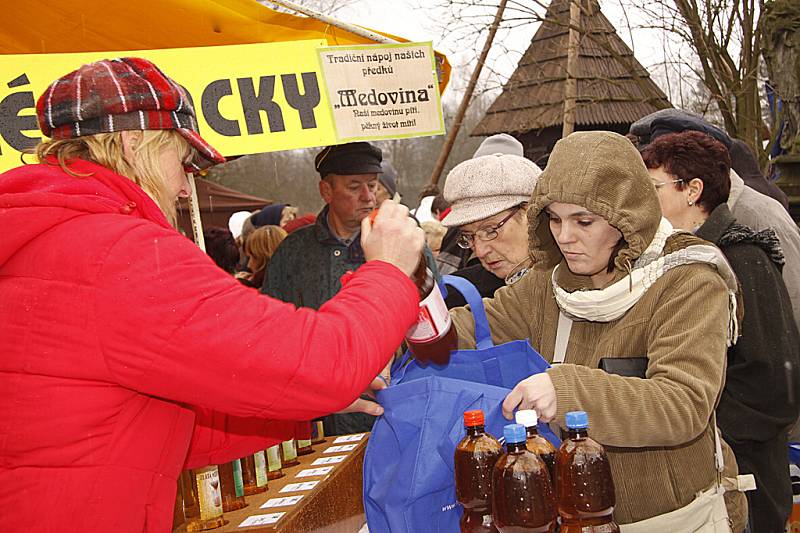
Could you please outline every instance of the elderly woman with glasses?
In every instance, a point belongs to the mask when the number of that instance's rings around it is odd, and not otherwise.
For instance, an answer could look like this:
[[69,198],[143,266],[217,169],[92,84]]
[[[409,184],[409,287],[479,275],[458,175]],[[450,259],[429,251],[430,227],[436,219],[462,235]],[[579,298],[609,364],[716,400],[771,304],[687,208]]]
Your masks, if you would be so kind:
[[744,314],[739,342],[728,349],[725,382],[717,411],[718,423],[723,436],[734,452],[741,471],[754,473],[758,489],[749,493],[751,531],[782,531],[791,510],[792,494],[788,463],[787,430],[797,417],[800,362],[798,335],[787,290],[781,276],[783,257],[777,237],[772,229],[757,232],[736,222],[728,207],[730,159],[725,146],[707,134],[695,131],[662,135],[644,149],[642,156],[656,188],[663,213],[675,228],[685,230],[717,245],[726,256],[742,287]]
[[[461,163],[449,173],[443,192],[445,199],[451,203],[451,211],[442,221],[445,226],[459,228],[457,243],[462,249],[469,250],[478,263],[457,271],[453,275],[463,277],[474,283],[483,297],[491,297],[497,289],[518,280],[529,268],[532,263],[528,251],[526,206],[542,169],[522,156],[522,145],[507,134],[488,138],[484,143],[487,153]],[[460,294],[453,292],[447,298],[448,308],[466,305]]]

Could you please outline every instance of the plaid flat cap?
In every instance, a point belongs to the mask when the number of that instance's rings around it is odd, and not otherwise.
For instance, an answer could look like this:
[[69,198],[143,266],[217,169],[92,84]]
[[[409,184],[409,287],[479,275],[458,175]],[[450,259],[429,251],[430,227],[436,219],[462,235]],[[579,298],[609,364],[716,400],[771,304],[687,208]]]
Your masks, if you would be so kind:
[[167,76],[153,62],[140,58],[126,57],[87,64],[53,82],[38,99],[36,107],[39,126],[43,134],[53,139],[67,139],[96,134],[130,130],[152,130],[175,129],[196,149],[198,154],[186,170],[193,173],[226,160],[221,154],[200,137],[194,108],[190,97],[186,90]]

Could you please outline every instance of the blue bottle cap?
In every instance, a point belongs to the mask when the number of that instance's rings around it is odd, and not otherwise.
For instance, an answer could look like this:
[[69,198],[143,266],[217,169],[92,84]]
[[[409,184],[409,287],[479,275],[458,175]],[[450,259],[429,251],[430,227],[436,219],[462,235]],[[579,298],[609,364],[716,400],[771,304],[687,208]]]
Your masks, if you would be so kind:
[[566,413],[565,418],[567,427],[573,429],[585,429],[589,427],[587,414],[583,411],[573,411]]
[[522,443],[526,441],[526,431],[525,426],[518,424],[509,424],[504,427],[503,433],[506,444],[511,444]]

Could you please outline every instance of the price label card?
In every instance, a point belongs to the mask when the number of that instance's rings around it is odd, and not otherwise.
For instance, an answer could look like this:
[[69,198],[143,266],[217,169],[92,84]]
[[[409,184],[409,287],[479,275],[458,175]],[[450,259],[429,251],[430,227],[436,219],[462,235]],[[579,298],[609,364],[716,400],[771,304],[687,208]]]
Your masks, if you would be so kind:
[[299,472],[296,476],[297,478],[310,477],[321,476],[329,474],[333,470],[334,466],[330,466],[324,467],[310,469],[306,469]]
[[288,506],[294,505],[300,501],[303,497],[303,495],[297,495],[295,496],[272,498],[263,504],[262,504],[260,508],[264,509],[268,508]]
[[292,483],[285,486],[278,492],[284,493],[304,491],[308,491],[313,489],[319,482],[317,481],[307,481],[309,482]]
[[346,444],[344,445],[332,446],[326,449],[323,453],[328,454],[333,453],[337,453],[348,452],[353,450],[359,445],[355,444]]
[[358,434],[342,436],[336,438],[333,442],[335,444],[341,444],[346,443],[359,442],[363,439],[366,434],[362,433],[363,434]]
[[319,458],[312,462],[312,466],[335,464],[341,463],[348,456],[342,455],[341,456],[323,457]]
[[279,521],[285,513],[283,512],[268,514],[251,516],[244,520],[238,527],[242,528],[243,527],[259,526],[273,524]]

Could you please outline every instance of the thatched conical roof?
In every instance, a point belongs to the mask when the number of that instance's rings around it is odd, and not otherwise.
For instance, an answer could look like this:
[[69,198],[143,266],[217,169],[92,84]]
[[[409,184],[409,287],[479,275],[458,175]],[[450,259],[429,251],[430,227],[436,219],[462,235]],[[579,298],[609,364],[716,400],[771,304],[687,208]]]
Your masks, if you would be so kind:
[[[648,73],[635,58],[632,51],[617,34],[615,29],[602,13],[596,0],[582,0],[581,23],[582,28],[576,74],[577,88],[576,126],[629,124],[657,110],[671,106],[666,96],[650,78]],[[548,8],[546,16],[513,74],[472,135],[490,135],[502,132],[516,134],[562,125],[569,27],[570,0],[553,0]]]

